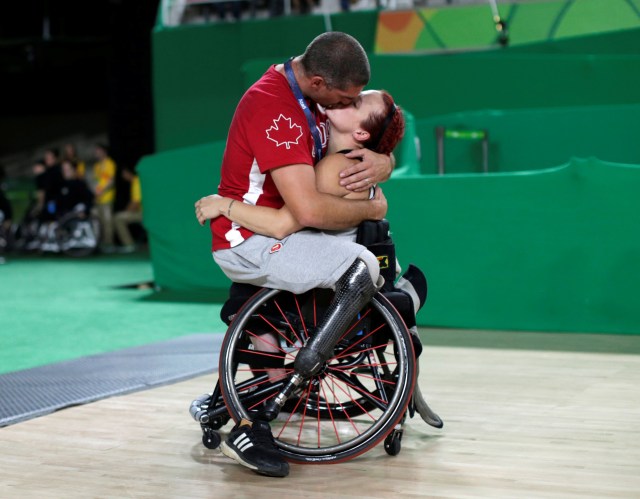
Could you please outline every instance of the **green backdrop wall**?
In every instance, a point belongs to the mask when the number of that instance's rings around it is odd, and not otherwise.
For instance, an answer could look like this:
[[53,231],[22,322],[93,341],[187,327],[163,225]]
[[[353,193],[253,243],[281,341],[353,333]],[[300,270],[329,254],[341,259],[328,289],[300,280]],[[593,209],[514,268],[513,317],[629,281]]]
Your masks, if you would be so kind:
[[[389,89],[410,113],[409,129],[399,151],[399,169],[384,187],[390,206],[389,215],[402,264],[416,263],[426,271],[430,282],[430,299],[418,318],[421,325],[510,329],[634,333],[640,332],[640,302],[634,286],[640,279],[639,201],[640,176],[637,134],[640,99],[640,56],[637,29],[505,49],[453,54],[371,55],[373,87]],[[193,202],[215,191],[226,131],[236,104],[245,88],[264,72],[268,64],[300,52],[311,38],[325,29],[323,17],[306,16],[263,23],[256,21],[155,30],[154,35],[154,84],[158,153],[143,159],[139,165],[155,280],[161,286],[183,290],[206,289],[225,293],[228,283],[211,258],[209,231],[195,222]],[[447,144],[449,175],[435,176],[433,126],[442,125],[490,129],[492,174],[472,174],[478,163],[478,148],[472,144]],[[331,16],[333,28],[354,34],[372,52],[376,12]],[[597,160],[569,160],[574,155],[601,157]],[[414,144],[419,138],[421,158]]]
[[[372,87],[387,88],[419,119],[431,116],[471,110],[638,103],[640,99],[635,90],[640,83],[640,28],[630,29],[527,44],[462,53],[434,54],[373,55],[377,18],[376,10],[330,15],[332,29],[350,33],[358,39],[372,56]],[[152,33],[154,102],[157,151],[224,139],[237,102],[248,85],[264,72],[268,64],[302,52],[309,41],[326,29],[324,16],[297,16],[270,20],[250,20],[239,23],[217,23],[166,28],[159,24]],[[552,18],[531,19],[529,24],[520,16],[521,29],[534,29],[533,23],[543,23],[547,28],[539,28],[540,34],[548,32]],[[456,8],[447,17],[450,22],[464,25],[468,9]]]
[[[236,105],[245,90],[241,68],[250,59],[279,56],[278,62],[303,52],[310,40],[326,30],[323,16],[297,16],[273,19],[268,21],[248,20],[241,23],[219,23],[171,28],[157,27],[152,36],[154,102],[157,150],[162,151],[187,145],[193,145],[225,138]],[[377,13],[372,11],[331,15],[333,29],[350,33],[359,40],[367,51],[372,50]]]
[[[636,286],[640,279],[640,199],[640,166],[577,159],[556,168],[497,174],[438,175],[397,175],[383,186],[390,205],[389,216],[401,264],[415,263],[426,272],[430,286],[429,301],[418,317],[420,325],[481,328],[632,333],[640,332],[640,301]],[[150,236],[156,283],[174,289],[215,289],[223,295],[229,283],[211,259],[209,230],[195,222],[193,202],[214,190],[217,181],[215,169],[202,167],[218,163],[225,143],[217,143],[166,152],[145,158],[139,166],[145,198],[145,224]],[[176,182],[176,165],[180,165],[180,181]]]
[[[485,129],[489,132],[489,171],[501,172],[547,168],[562,164],[572,156],[585,157],[594,156],[604,160],[622,163],[640,163],[640,141],[637,137],[640,129],[640,104],[611,106],[592,106],[475,111],[449,114],[415,121],[415,132],[419,138],[422,155],[419,161],[421,173],[432,174],[438,173],[435,131],[436,126],[443,126],[452,130]],[[446,173],[482,172],[482,150],[480,141],[455,140],[449,139],[444,143]]]

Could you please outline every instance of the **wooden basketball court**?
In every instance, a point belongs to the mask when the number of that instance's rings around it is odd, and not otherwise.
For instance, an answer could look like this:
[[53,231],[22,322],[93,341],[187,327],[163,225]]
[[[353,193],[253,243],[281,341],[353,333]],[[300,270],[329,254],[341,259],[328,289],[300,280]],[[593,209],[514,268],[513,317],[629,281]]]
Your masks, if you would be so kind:
[[70,408],[43,417],[0,429],[0,498],[260,498],[409,497],[466,498],[640,498],[640,355],[430,346],[421,359],[420,383],[433,409],[446,421],[442,431],[428,426],[416,417],[408,422],[399,456],[389,457],[380,446],[355,460],[335,465],[292,465],[290,477],[282,479],[261,477],[201,444],[201,430],[188,413],[191,400],[213,388],[214,374],[167,386]]

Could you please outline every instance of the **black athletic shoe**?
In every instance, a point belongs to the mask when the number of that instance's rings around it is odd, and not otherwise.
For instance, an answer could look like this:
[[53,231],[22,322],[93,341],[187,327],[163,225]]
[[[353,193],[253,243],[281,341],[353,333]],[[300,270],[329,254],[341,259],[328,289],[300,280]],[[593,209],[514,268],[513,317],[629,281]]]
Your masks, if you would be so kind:
[[222,453],[241,464],[263,475],[278,477],[286,477],[289,473],[289,464],[285,461],[275,445],[269,424],[262,421],[254,421],[251,425],[247,422],[233,428],[221,446]]

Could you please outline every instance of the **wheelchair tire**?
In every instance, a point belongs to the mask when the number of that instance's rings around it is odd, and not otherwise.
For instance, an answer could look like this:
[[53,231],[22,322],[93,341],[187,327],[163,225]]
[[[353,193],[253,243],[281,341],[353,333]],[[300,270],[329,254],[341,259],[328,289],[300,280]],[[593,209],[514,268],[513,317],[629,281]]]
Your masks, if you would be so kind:
[[[386,298],[379,293],[356,316],[323,370],[299,386],[294,398],[289,400],[276,420],[270,422],[276,444],[287,460],[299,463],[335,463],[348,460],[368,451],[385,439],[402,419],[413,392],[416,373],[415,359],[410,335],[400,315]],[[262,289],[246,302],[230,325],[222,345],[219,366],[219,383],[226,407],[235,421],[257,417],[265,403],[278,394],[284,382],[293,372],[293,363],[297,352],[316,326],[316,322],[322,316],[316,299],[315,290],[302,295],[276,290]],[[278,354],[257,351],[250,340],[269,331],[278,341]],[[268,373],[284,356],[279,365],[287,375],[269,378]]]
[[65,255],[78,258],[89,256],[95,252],[98,246],[99,238],[99,231],[96,220],[80,216],[76,214],[72,214],[60,221],[60,224],[57,230],[56,235],[60,249]]

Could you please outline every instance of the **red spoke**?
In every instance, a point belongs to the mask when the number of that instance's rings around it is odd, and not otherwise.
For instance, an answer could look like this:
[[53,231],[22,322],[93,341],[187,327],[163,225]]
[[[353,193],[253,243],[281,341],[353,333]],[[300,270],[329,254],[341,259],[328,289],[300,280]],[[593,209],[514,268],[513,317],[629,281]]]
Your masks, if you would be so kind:
[[[344,380],[338,378],[338,381],[340,381],[346,385],[348,387],[361,394],[365,394],[365,393],[371,397],[372,398],[386,405],[388,404],[388,401],[384,401],[384,400],[376,396],[371,392],[367,390],[361,388],[356,385],[349,383]],[[354,399],[353,401],[357,403]]]
[[[395,385],[396,383],[395,381],[382,379],[381,377],[375,377],[375,376],[363,373],[352,373],[352,375],[361,378],[373,380],[378,380],[383,383],[390,385]],[[329,369],[341,372],[345,372],[345,370],[330,367],[329,365]],[[368,367],[368,364],[363,364],[362,367]],[[379,364],[382,365],[388,365],[386,364]],[[358,367],[357,365],[352,367]]]
[[[310,381],[306,391],[306,397],[304,405],[304,410],[303,410],[298,432],[297,439],[297,444],[300,445],[302,431],[307,414],[307,410],[308,406],[307,403],[308,401],[311,388],[311,379]],[[302,400],[302,397],[299,399]]]
[[[327,402],[327,408],[331,422],[333,426],[337,441],[341,443],[338,431],[332,411],[325,392],[323,384],[321,384],[321,389],[324,397]],[[318,390],[317,399],[317,408],[318,406],[317,415],[317,448],[320,448],[321,436],[321,413],[319,403],[320,394],[320,390]]]
[[341,352],[341,355],[343,355],[350,350],[361,343],[365,339],[369,337],[374,334],[381,329],[386,326],[386,323],[382,323],[381,325],[376,328],[376,329],[371,331],[365,336],[359,339],[359,341],[357,342],[352,343],[351,345]]
[[[336,401],[335,403],[339,406],[347,419],[357,434],[360,435],[360,431],[344,406],[344,405],[336,395],[335,391],[332,387],[328,387],[333,397]],[[327,401],[327,407],[334,430],[338,443],[342,443],[340,437],[333,413],[327,398],[325,388],[326,382],[327,381],[323,382],[321,387],[322,389],[323,395]],[[359,404],[349,395],[348,395],[355,404]],[[332,385],[335,386],[335,382],[336,381],[332,380]]]
[[332,357],[332,361],[334,359],[341,359],[347,357],[353,356],[362,352],[366,352],[373,351],[383,348],[387,347],[388,343],[384,343],[386,344],[381,344],[376,346],[372,346],[362,349],[358,350],[357,352],[345,353],[347,350],[342,351],[339,355],[336,355]]
[[[285,320],[289,327],[295,338],[302,343],[302,342],[298,336],[297,331],[294,329],[286,315],[281,308],[279,304],[275,299],[274,302],[276,306],[280,312],[284,320]],[[287,338],[287,340],[293,347],[296,343],[292,341]],[[296,298],[296,304],[297,302],[297,296]],[[300,318],[302,319],[302,317],[300,314]]]
[[[295,300],[296,306],[298,313],[298,315],[300,319],[304,330],[305,338],[308,338],[309,336],[303,314],[302,313],[298,299],[298,297],[294,295],[295,296]],[[297,334],[298,333],[293,332],[300,343],[300,345],[304,343],[303,339],[299,338]]]
[[255,374],[256,373],[268,373],[272,372],[276,369],[284,369],[284,374],[275,374],[268,379],[259,383],[279,381],[280,380],[288,378],[293,372],[293,369],[279,368],[273,368],[269,367],[265,368],[254,368],[249,367],[245,368],[239,368],[235,371],[239,373],[243,372]]
[[[334,382],[334,386],[339,389],[356,405],[362,410],[363,414],[366,414],[373,422],[375,419],[366,408],[362,405],[352,396],[350,392],[344,389],[340,384],[335,382],[341,382],[349,388],[353,388],[349,384],[338,378],[335,378],[332,376]],[[354,426],[356,422],[353,422],[347,412],[345,410],[345,414]],[[335,398],[339,400],[333,389],[332,391]],[[358,431],[356,427],[356,431]]]
[[[273,347],[280,352],[284,353],[284,356],[293,359],[293,355],[292,352],[288,352],[278,344],[265,340],[264,335],[258,334],[253,332],[246,329],[247,336],[254,338],[265,344]],[[266,357],[273,357],[279,359],[284,358],[271,352],[267,352],[263,350],[252,350],[239,348],[238,352],[248,353],[252,355],[258,355]],[[281,336],[290,342],[286,337],[278,333]]]
[[[361,322],[366,316],[370,313],[371,309],[368,309],[342,336],[339,341],[341,341],[345,339]],[[374,333],[372,332],[366,336],[361,339],[364,339]]]
[[316,327],[318,323],[317,318],[317,308],[316,295],[315,288],[312,293],[313,299],[312,298],[313,308],[313,315],[314,327]]
[[[299,398],[295,406],[289,415],[287,419],[283,424],[277,436],[277,438],[281,438],[280,437],[287,427],[291,421],[292,416],[297,412],[299,406],[303,399]],[[298,440],[298,445],[300,442],[298,438]]]
[[[277,335],[281,337],[292,346],[296,344],[285,335],[262,314],[258,314],[258,316],[272,328],[277,334]],[[276,306],[278,306],[277,304],[276,302]],[[286,321],[286,316],[285,319]]]

